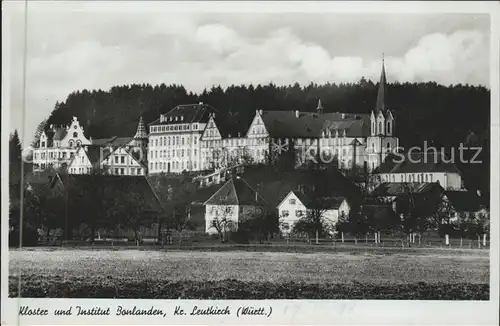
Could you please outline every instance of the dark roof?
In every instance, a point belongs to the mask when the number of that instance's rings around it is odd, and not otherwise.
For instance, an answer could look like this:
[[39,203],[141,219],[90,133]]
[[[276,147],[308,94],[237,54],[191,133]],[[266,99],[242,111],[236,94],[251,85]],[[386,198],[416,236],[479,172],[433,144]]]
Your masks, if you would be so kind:
[[235,177],[237,178],[232,178],[228,181],[205,202],[206,205],[261,205],[265,202],[263,198],[244,180],[240,177]]
[[105,146],[119,147],[127,144],[134,139],[132,138],[134,137],[119,137],[115,136],[110,138],[94,139],[92,141],[92,145]]
[[472,212],[480,210],[483,206],[482,207],[481,197],[478,196],[476,192],[466,191],[446,191],[445,194],[451,204],[456,211],[463,212]]
[[[342,197],[338,197],[332,196],[334,197],[327,197],[321,198],[321,205],[323,208],[334,209],[338,209],[342,203],[346,198]],[[293,191],[293,193],[297,196],[304,206],[308,207],[309,208],[315,208],[310,206],[314,204],[314,198],[312,198],[312,196],[304,194],[303,192],[297,191]]]
[[65,137],[67,133],[66,128],[64,128],[60,127],[62,128],[57,128],[54,134],[52,139],[55,140],[61,140]]
[[413,193],[430,193],[434,191],[444,191],[442,187],[437,182],[427,183],[394,183],[382,183],[373,190],[370,195],[374,197],[387,197],[401,195],[404,191],[404,187],[409,186]]
[[193,104],[179,105],[174,108],[168,112],[162,115],[166,119],[159,118],[148,125],[164,125],[168,124],[191,123],[197,122],[206,123],[209,119],[209,114],[214,113],[218,114],[219,113],[216,109],[211,106],[206,104],[201,103],[199,104]]
[[339,136],[343,135],[344,129],[347,137],[365,137],[370,135],[370,117],[368,114],[328,113],[321,114],[308,112],[299,112],[298,117],[296,115],[296,111],[262,111],[262,118],[267,131],[272,137],[293,138],[317,138],[322,136],[322,132],[327,130],[334,135],[335,131],[339,131]]
[[[64,185],[70,184],[72,189],[87,189],[91,190],[96,189],[103,189],[103,194],[109,198],[114,198],[121,190],[124,193],[132,193],[140,196],[147,206],[146,210],[149,210],[158,212],[162,209],[157,196],[148,179],[144,176],[124,176],[102,175],[67,175],[60,174],[61,180]],[[69,191],[67,196],[72,196],[73,192]]]
[[380,204],[364,204],[362,207],[362,211],[364,215],[370,218],[381,216],[390,216],[395,214],[392,205]]
[[[395,155],[388,157],[384,164],[387,166],[381,169],[384,171],[390,170],[387,172],[381,172],[380,168],[377,173],[415,173],[438,172],[444,172],[462,174],[454,163],[448,162],[449,160],[444,154],[431,152],[426,153],[424,152],[414,152],[412,154],[407,153]],[[392,164],[394,166],[389,170],[389,169]]]
[[398,161],[398,157],[394,154],[393,153],[389,153],[381,164],[377,167],[373,173],[390,173],[391,170],[396,166]]

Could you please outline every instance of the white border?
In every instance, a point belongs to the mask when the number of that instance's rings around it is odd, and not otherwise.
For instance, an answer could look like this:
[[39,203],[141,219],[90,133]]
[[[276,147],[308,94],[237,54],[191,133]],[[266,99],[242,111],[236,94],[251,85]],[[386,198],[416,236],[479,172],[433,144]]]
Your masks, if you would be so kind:
[[[490,79],[491,99],[491,212],[490,287],[491,299],[487,302],[348,300],[306,300],[218,301],[211,302],[220,306],[228,304],[236,308],[239,303],[266,305],[272,305],[274,311],[270,319],[246,319],[207,317],[156,318],[118,317],[73,318],[22,317],[22,324],[219,324],[319,324],[348,324],[387,325],[410,324],[461,325],[498,325],[499,271],[498,247],[499,217],[499,144],[492,141],[500,139],[499,124],[500,20],[499,2],[470,2],[366,2],[345,1],[336,3],[319,1],[299,2],[238,2],[234,1],[212,2],[154,2],[150,3],[127,1],[122,2],[84,1],[62,3],[58,1],[56,8],[47,3],[44,10],[108,12],[156,12],[161,11],[190,12],[194,11],[215,12],[284,12],[389,13],[491,13]],[[9,38],[9,16],[5,11],[23,10],[23,1],[8,1],[2,3],[2,43],[3,47],[2,66],[2,222],[2,279],[1,283],[2,305],[2,324],[18,324],[17,313],[18,299],[8,299],[7,277],[8,273],[8,159],[8,145],[10,113],[9,100],[10,93]],[[135,305],[149,308],[152,304],[172,312],[164,307],[179,305],[185,306],[187,311],[194,304],[209,305],[210,301],[178,300],[106,300],[70,299],[71,303],[85,306],[106,305],[115,306],[119,304]],[[68,299],[22,299],[22,304],[34,303],[38,306],[53,307],[68,303]],[[30,1],[30,6],[42,5]]]

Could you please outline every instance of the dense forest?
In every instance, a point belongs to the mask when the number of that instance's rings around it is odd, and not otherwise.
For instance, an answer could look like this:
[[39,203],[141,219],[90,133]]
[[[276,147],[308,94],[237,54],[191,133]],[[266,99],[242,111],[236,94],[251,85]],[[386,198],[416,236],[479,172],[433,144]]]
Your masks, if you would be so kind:
[[[95,138],[115,136],[132,136],[135,132],[139,116],[143,116],[146,124],[156,120],[161,113],[166,113],[177,105],[202,102],[211,105],[245,130],[257,109],[270,110],[291,110],[314,111],[320,98],[322,102],[325,112],[369,113],[375,107],[378,85],[363,78],[356,84],[319,84],[279,86],[273,84],[263,85],[243,85],[224,88],[217,86],[205,90],[199,95],[187,90],[181,85],[162,85],[137,84],[112,87],[109,91],[97,90],[84,90],[71,93],[64,102],[56,103],[55,108],[45,124],[45,129],[51,124],[61,125],[69,123],[72,116],[77,116],[83,125],[87,134]],[[457,85],[445,86],[432,82],[426,83],[393,83],[386,85],[385,101],[386,107],[394,111],[396,120],[395,131],[400,140],[400,145],[407,149],[413,146],[423,146],[424,141],[433,146],[448,148],[464,143],[470,146],[483,146],[481,157],[488,168],[475,166],[466,166],[461,168],[468,170],[468,179],[474,183],[473,187],[487,190],[489,186],[489,175],[484,171],[489,171],[490,103],[490,91],[483,86]]]

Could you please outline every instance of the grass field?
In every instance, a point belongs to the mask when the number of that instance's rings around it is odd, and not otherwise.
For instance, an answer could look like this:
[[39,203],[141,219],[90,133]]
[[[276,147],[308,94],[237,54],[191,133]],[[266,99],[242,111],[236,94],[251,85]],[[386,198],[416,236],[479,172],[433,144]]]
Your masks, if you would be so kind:
[[10,250],[10,267],[9,287],[10,296],[17,296],[19,277],[21,271],[21,295],[25,297],[138,298],[242,299],[304,298],[355,299],[462,299],[487,300],[489,296],[489,252],[480,250],[463,251],[445,250],[408,251],[400,250],[383,251],[369,250],[353,252],[311,252],[307,253],[289,252],[205,251],[85,250],[49,250],[38,249],[34,250]]

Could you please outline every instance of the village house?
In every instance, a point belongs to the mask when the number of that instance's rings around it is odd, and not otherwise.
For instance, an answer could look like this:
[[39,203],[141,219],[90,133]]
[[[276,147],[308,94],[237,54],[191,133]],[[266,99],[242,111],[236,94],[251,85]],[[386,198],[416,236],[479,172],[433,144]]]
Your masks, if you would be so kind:
[[68,164],[73,158],[79,147],[83,145],[89,145],[92,143],[90,139],[85,136],[83,128],[76,117],[74,117],[69,126],[60,126],[50,125],[49,130],[42,132],[38,143],[33,150],[33,172],[39,172],[48,169],[57,169],[66,168]]
[[329,197],[321,203],[323,204],[321,208],[314,207],[314,200],[310,197],[299,191],[290,191],[277,208],[279,217],[280,228],[283,234],[288,234],[292,232],[295,223],[315,209],[319,209],[321,213],[321,216],[325,223],[332,231],[340,218],[348,217],[350,207],[345,197]]
[[484,202],[478,192],[466,191],[445,191],[443,195],[444,206],[446,210],[447,209],[452,221],[458,221],[459,218],[472,219],[479,218],[481,215],[486,216],[489,214],[487,208],[487,203]]
[[446,190],[465,190],[461,172],[454,163],[445,159],[444,154],[432,152],[414,152],[388,156],[379,168],[375,170],[372,177],[373,185],[381,183],[428,183],[437,182]]
[[66,170],[70,174],[88,174],[95,170],[101,170],[106,173],[117,175],[147,175],[147,146],[148,138],[142,117],[140,117],[136,133],[133,137],[116,137],[101,139],[86,138],[77,118],[73,117],[72,125],[65,127],[51,127],[52,132],[43,132],[40,138],[39,147],[34,149],[34,172],[38,173],[49,168],[57,170]]
[[221,224],[227,228],[227,231],[236,231],[239,224],[249,219],[256,217],[257,214],[264,214],[266,203],[263,197],[245,181],[240,177],[234,177],[229,180],[216,191],[209,199],[204,202],[205,208],[205,232],[211,234],[217,234],[217,229],[213,223]]

